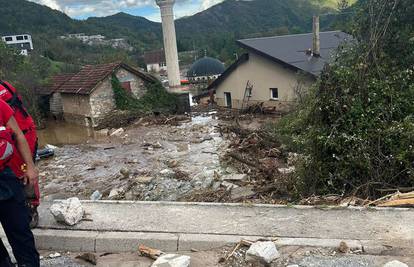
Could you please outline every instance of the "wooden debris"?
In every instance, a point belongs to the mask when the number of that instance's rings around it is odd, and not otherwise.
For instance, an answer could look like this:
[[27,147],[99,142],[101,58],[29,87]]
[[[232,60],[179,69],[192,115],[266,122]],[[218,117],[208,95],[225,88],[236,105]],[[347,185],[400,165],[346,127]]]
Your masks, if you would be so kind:
[[403,199],[391,200],[384,203],[377,205],[380,207],[414,207],[414,198],[410,198],[412,199]]
[[397,193],[387,195],[379,199],[369,203],[369,205],[376,205],[380,207],[414,207],[414,190],[413,192],[405,193],[395,192]]
[[220,258],[219,263],[223,263],[229,260],[235,253],[238,250],[243,246],[251,246],[254,242],[242,239],[239,243],[236,244],[230,253],[229,253],[224,257]]
[[139,245],[139,246],[138,250],[141,256],[148,257],[155,260],[159,258],[159,257],[165,253],[160,250],[148,247],[143,245]]

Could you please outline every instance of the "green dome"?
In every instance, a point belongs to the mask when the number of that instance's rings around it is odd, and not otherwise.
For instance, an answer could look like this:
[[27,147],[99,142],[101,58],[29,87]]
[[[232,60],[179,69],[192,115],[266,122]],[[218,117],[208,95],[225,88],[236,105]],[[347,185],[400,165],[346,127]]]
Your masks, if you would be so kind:
[[222,74],[225,70],[224,64],[218,60],[210,57],[205,57],[200,59],[195,62],[187,73],[187,77],[191,78],[194,77],[211,76],[218,75]]

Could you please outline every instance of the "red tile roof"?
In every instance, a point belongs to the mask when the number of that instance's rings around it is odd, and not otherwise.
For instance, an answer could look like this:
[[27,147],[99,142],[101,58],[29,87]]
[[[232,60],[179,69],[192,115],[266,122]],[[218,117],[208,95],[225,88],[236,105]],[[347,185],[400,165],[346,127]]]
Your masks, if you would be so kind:
[[123,68],[136,75],[148,82],[155,82],[156,78],[140,71],[134,68],[122,63],[117,62],[117,63],[104,64],[98,65],[87,65],[82,68],[78,73],[73,75],[70,79],[63,83],[56,91],[62,93],[87,95],[91,94],[100,83],[113,73],[120,68]]
[[41,95],[49,95],[57,91],[60,87],[63,84],[75,75],[76,74],[72,73],[70,74],[61,74],[53,76],[51,78],[49,82],[49,83],[44,86],[40,87],[36,89],[36,92]]

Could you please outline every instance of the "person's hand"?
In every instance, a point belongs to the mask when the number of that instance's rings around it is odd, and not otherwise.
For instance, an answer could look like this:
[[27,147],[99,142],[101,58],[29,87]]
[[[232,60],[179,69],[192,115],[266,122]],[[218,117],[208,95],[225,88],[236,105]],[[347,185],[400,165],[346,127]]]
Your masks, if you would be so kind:
[[27,169],[24,176],[24,183],[25,185],[30,184],[35,184],[35,183],[38,179],[39,174],[37,169],[34,167],[30,168],[27,168]]

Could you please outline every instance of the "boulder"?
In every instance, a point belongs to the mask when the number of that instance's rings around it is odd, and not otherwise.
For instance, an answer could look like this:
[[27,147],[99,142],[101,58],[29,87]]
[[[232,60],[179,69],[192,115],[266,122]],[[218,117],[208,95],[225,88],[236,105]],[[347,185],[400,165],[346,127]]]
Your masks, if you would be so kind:
[[66,200],[59,203],[53,204],[50,208],[50,210],[56,221],[71,226],[75,225],[81,221],[84,215],[84,210],[80,201],[78,198],[71,198]]
[[395,260],[390,262],[389,262],[384,265],[383,267],[409,267],[408,265],[397,260]]
[[189,256],[185,256],[174,254],[165,254],[167,255],[163,255],[156,260],[152,265],[152,267],[189,267],[191,258]]
[[280,254],[277,249],[274,243],[275,242],[268,241],[264,241],[266,242],[257,242],[251,245],[249,249],[246,253],[246,260],[250,262],[258,262],[262,263],[269,264],[276,259],[280,257]]

